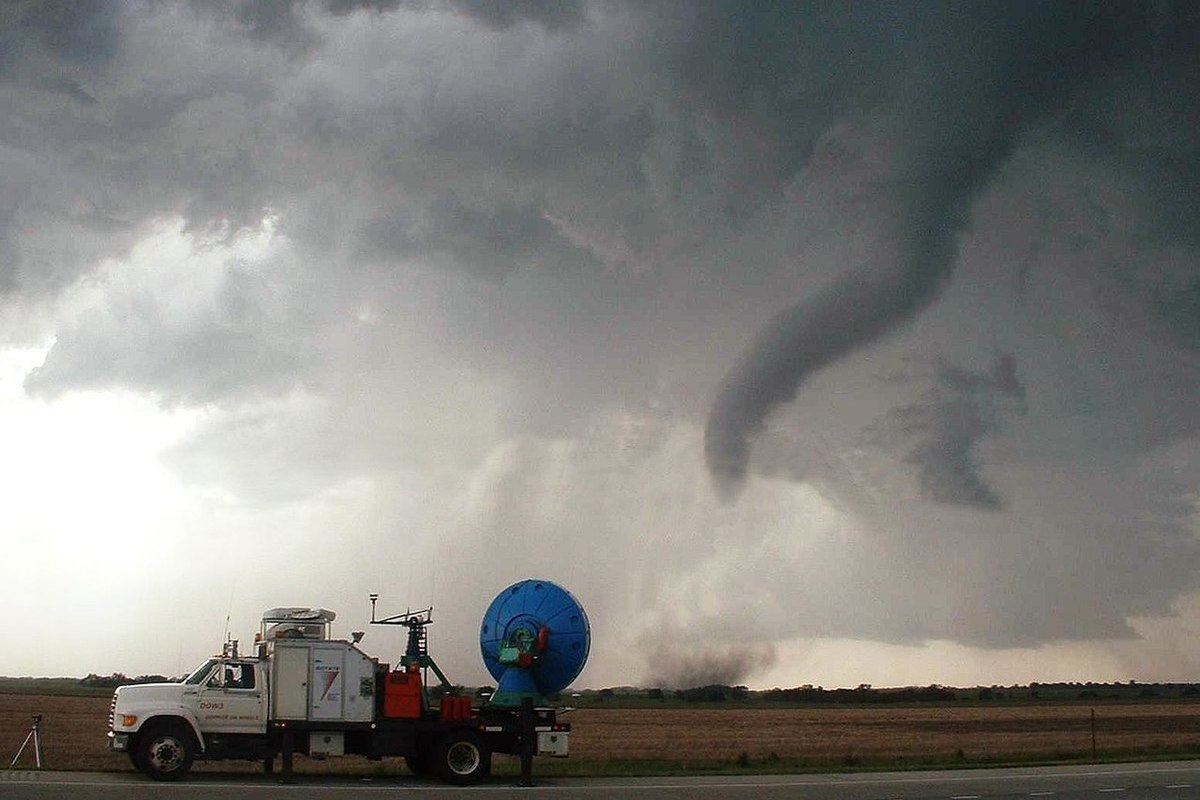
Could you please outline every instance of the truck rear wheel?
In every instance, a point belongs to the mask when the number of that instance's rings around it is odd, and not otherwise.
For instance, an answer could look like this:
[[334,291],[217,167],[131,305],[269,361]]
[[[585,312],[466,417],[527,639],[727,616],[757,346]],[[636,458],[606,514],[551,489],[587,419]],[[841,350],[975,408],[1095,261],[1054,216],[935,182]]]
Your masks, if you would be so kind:
[[434,767],[439,777],[449,783],[457,785],[467,785],[477,783],[485,778],[490,772],[490,753],[485,743],[475,732],[468,729],[449,732],[442,739],[437,747]]
[[183,778],[190,770],[195,754],[194,738],[191,731],[182,725],[169,723],[152,727],[139,735],[136,750],[135,764],[147,775],[155,780],[166,781],[174,781]]

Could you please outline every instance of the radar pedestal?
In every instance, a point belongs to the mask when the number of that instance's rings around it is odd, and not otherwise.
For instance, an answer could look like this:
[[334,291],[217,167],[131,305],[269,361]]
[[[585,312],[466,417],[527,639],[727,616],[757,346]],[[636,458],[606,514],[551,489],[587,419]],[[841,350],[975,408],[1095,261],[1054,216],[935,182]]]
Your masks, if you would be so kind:
[[527,699],[538,705],[546,704],[545,697],[565,689],[578,675],[586,662],[590,646],[590,627],[582,606],[569,592],[551,581],[528,579],[512,585],[498,595],[485,612],[480,631],[480,648],[485,665],[498,685],[487,705],[502,708],[517,708]]

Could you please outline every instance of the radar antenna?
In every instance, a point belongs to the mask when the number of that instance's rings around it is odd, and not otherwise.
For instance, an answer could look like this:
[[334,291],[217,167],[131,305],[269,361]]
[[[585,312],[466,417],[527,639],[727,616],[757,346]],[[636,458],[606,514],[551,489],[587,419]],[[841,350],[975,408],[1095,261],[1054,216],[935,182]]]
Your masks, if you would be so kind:
[[582,605],[567,591],[551,581],[528,579],[512,585],[498,595],[485,612],[480,631],[481,653],[486,666],[499,685],[487,704],[498,707],[520,707],[522,699],[531,699],[538,704],[545,704],[545,695],[552,695],[567,687],[579,674],[586,662],[590,647],[590,627]]

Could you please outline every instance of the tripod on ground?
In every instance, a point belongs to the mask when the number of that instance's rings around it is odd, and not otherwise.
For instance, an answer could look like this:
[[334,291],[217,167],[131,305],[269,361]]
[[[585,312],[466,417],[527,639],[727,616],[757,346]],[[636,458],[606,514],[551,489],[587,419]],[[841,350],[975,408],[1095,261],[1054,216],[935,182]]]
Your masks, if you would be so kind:
[[40,737],[39,726],[42,720],[42,714],[37,714],[32,716],[32,726],[23,743],[10,763],[9,770],[15,766],[25,749],[32,740],[36,767],[38,769],[43,769],[43,752]]

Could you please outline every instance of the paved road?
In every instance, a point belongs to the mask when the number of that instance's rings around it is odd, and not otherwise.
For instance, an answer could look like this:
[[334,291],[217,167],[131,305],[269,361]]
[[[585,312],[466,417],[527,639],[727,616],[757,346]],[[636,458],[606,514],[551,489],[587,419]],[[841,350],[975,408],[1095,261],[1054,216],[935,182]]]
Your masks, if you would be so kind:
[[1200,761],[1117,765],[930,772],[852,774],[848,775],[597,779],[541,779],[537,788],[525,789],[499,782],[462,789],[400,778],[364,779],[299,776],[299,782],[285,787],[263,776],[228,776],[196,774],[180,784],[161,784],[127,773],[0,772],[0,798],[19,800],[74,798],[85,800],[183,798],[187,800],[262,800],[279,797],[291,800],[381,800],[388,797],[431,799],[517,800],[522,797],[549,800],[595,800],[608,797],[663,800],[702,798],[741,800],[1003,800],[1038,798],[1057,800],[1192,800],[1200,797],[1200,765]]

